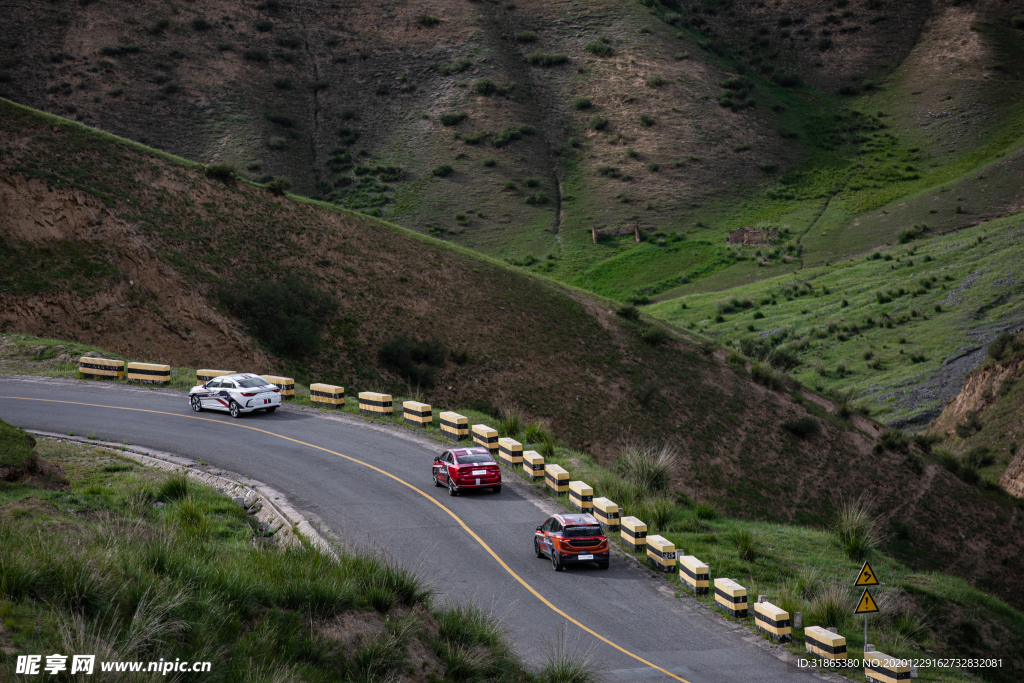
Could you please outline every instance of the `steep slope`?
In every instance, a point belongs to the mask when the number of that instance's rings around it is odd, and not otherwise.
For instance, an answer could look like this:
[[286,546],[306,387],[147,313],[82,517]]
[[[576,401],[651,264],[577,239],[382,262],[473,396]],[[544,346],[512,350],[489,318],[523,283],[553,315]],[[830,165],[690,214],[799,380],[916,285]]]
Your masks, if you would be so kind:
[[[17,265],[0,281],[0,322],[2,329],[94,343],[128,357],[196,367],[222,365],[343,384],[349,393],[370,389],[421,395],[437,406],[509,407],[548,421],[564,441],[611,463],[624,434],[676,443],[684,453],[674,482],[677,490],[718,504],[733,515],[787,522],[826,524],[839,494],[851,495],[869,481],[881,510],[916,530],[904,551],[913,561],[989,582],[991,590],[1014,599],[1024,568],[997,539],[1024,539],[1024,528],[1009,501],[958,482],[911,452],[873,450],[881,428],[861,418],[841,419],[828,401],[779,380],[764,379],[774,390],[754,382],[746,369],[730,366],[684,339],[660,334],[645,322],[614,314],[603,301],[386,223],[241,182],[227,184],[204,177],[202,167],[0,100],[0,176],[3,249]],[[230,306],[239,291],[256,292],[247,304],[256,310],[283,288],[293,287],[291,305],[304,311],[309,299],[320,302],[321,320],[291,319],[298,331],[284,343],[255,311]],[[970,554],[928,521],[940,515],[956,520],[973,539]],[[798,418],[810,418],[821,430],[817,437],[793,425]],[[395,355],[408,350],[414,367],[398,370]],[[403,337],[427,344],[403,347]],[[947,487],[967,487],[950,497]]]

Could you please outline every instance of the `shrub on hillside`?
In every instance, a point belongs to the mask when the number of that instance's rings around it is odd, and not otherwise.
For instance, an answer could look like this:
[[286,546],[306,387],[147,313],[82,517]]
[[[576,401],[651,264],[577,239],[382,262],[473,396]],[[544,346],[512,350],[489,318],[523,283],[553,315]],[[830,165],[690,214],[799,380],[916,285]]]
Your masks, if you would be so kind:
[[619,308],[616,312],[616,314],[623,318],[634,322],[639,320],[640,316],[640,311],[635,305],[626,305]]
[[106,56],[120,56],[128,54],[135,54],[140,52],[140,48],[138,45],[130,44],[121,44],[117,45],[106,45],[99,48],[99,54]]
[[965,439],[982,430],[984,425],[976,411],[971,410],[967,413],[964,420],[955,426],[955,432],[959,438]]
[[273,194],[277,196],[284,196],[292,186],[292,182],[288,179],[284,177],[279,177],[273,179],[266,184],[266,188]]
[[670,443],[657,444],[636,439],[629,439],[623,443],[615,467],[619,474],[632,483],[650,493],[660,493],[668,490],[679,459],[678,451]]
[[1011,18],[1011,24],[1014,28],[1019,29],[1024,29],[1024,16],[1015,16]]
[[1003,358],[1019,351],[1024,345],[1016,341],[1013,334],[1004,331],[997,336],[988,346],[988,356],[997,361],[1005,360]]
[[738,557],[742,560],[748,562],[754,562],[758,556],[758,548],[755,535],[751,531],[744,529],[740,529],[733,532],[730,536],[730,541],[736,546]]
[[795,74],[779,72],[774,75],[773,80],[780,86],[786,88],[793,88],[801,85],[801,80],[799,76]]
[[481,78],[474,85],[474,90],[478,95],[487,96],[494,94],[497,90],[497,86],[488,78]]
[[784,375],[766,362],[761,361],[757,361],[753,363],[750,371],[751,377],[754,381],[772,390],[780,391],[785,389],[786,384]]
[[382,364],[398,371],[400,375],[412,385],[428,390],[434,386],[437,374],[442,370],[447,360],[448,350],[444,343],[436,339],[417,341],[405,335],[401,335],[386,342],[378,352],[378,359]]
[[651,127],[657,122],[655,117],[645,113],[641,113],[639,117],[639,121],[643,126],[647,127]]
[[568,56],[563,53],[544,53],[539,51],[535,51],[526,56],[527,62],[532,65],[537,66],[548,67],[562,64],[569,61]]
[[268,20],[263,19],[255,22],[254,26],[258,32],[268,32],[272,30],[274,26],[272,22]]
[[573,107],[577,110],[583,110],[591,108],[592,102],[590,98],[584,97],[576,97],[573,101]]
[[666,84],[668,82],[661,76],[656,74],[648,77],[646,81],[647,85],[655,88],[660,87]]
[[259,63],[265,63],[269,62],[269,55],[264,51],[256,49],[247,49],[243,51],[243,58],[248,61]]
[[802,439],[806,439],[817,436],[821,433],[821,427],[819,421],[810,416],[805,416],[797,419],[785,422],[781,425],[784,430]]
[[314,354],[321,348],[321,332],[333,319],[337,310],[337,303],[329,293],[320,290],[297,274],[290,274],[281,280],[261,280],[251,279],[225,285],[217,292],[221,301],[245,326],[255,338],[261,342],[273,353],[284,357],[300,359]]
[[453,126],[458,124],[465,120],[468,116],[465,111],[458,111],[460,112],[444,113],[438,116],[438,121],[445,126]]
[[417,22],[421,25],[427,27],[432,27],[437,25],[441,23],[441,20],[437,17],[430,15],[424,14],[417,17]]
[[537,33],[533,31],[523,31],[523,32],[514,33],[514,37],[517,42],[527,43],[534,42],[538,39]]
[[600,41],[594,41],[585,45],[585,49],[598,57],[607,58],[611,56],[613,52],[613,50],[610,45]]
[[878,530],[878,520],[871,515],[871,499],[863,495],[853,499],[840,499],[837,509],[837,517],[832,527],[833,536],[835,541],[844,551],[851,560],[858,561],[862,560],[879,546],[881,540]]
[[213,28],[213,24],[211,23],[203,17],[197,15],[191,22],[191,26],[194,30],[199,31],[205,31],[209,30]]
[[234,164],[224,163],[209,165],[205,172],[206,177],[227,183],[233,181],[236,176],[236,170]]
[[436,166],[432,169],[432,174],[437,177],[448,177],[454,173],[453,167],[447,164],[444,164]]
[[591,129],[596,130],[602,130],[606,128],[608,124],[608,120],[606,118],[599,116],[594,116],[590,121],[588,125]]
[[670,340],[671,339],[671,335],[668,331],[661,327],[652,326],[643,333],[641,339],[647,344],[653,346],[658,346]]

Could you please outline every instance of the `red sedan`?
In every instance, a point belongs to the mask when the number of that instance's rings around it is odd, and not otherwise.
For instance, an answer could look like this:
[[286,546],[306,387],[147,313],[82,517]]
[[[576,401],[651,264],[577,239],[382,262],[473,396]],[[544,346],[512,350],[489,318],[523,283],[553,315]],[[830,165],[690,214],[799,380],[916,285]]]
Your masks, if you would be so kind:
[[596,518],[589,514],[555,514],[548,518],[543,525],[536,527],[534,546],[537,557],[542,558],[546,555],[550,557],[554,571],[561,571],[569,564],[587,563],[594,562],[601,569],[608,569],[610,560],[610,548],[605,534]]
[[471,489],[490,488],[496,493],[500,493],[502,484],[500,468],[486,448],[478,447],[449,450],[435,457],[432,468],[432,476],[435,487],[447,486],[450,496],[456,496],[460,492]]

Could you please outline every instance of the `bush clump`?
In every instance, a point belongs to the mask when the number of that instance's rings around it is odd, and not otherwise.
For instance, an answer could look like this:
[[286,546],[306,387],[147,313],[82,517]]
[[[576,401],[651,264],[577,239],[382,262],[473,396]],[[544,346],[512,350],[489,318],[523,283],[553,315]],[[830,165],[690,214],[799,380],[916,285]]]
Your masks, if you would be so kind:
[[421,25],[425,27],[433,27],[438,25],[442,22],[438,17],[430,15],[424,14],[417,17],[417,22]]
[[801,439],[806,439],[818,436],[821,432],[821,427],[819,421],[810,416],[805,416],[797,419],[785,422],[781,425],[784,430]]
[[576,97],[573,101],[573,105],[574,109],[579,110],[584,110],[592,108],[592,102],[590,98],[586,97]]
[[474,91],[478,94],[484,96],[489,96],[495,93],[498,88],[490,78],[482,78],[475,82],[474,87]]
[[433,176],[440,177],[446,177],[450,176],[455,172],[452,166],[447,164],[443,164],[434,167],[431,172]]
[[536,51],[529,54],[526,59],[528,63],[535,66],[548,67],[559,65],[569,61],[568,55],[561,53],[545,53]]
[[599,116],[595,116],[589,121],[588,125],[591,129],[599,131],[604,129],[608,126],[608,121],[606,118]]
[[444,343],[436,339],[417,341],[405,335],[401,335],[386,342],[378,352],[378,359],[381,363],[398,371],[401,376],[413,385],[426,390],[434,387],[437,375],[443,368],[447,360],[448,350]]
[[224,163],[209,165],[205,172],[206,177],[226,183],[233,181],[236,177],[236,170],[234,164]]
[[465,111],[458,111],[460,112],[446,113],[439,115],[438,120],[442,125],[450,127],[458,124],[465,120],[468,116]]
[[634,439],[626,441],[622,446],[615,467],[619,474],[628,481],[650,493],[663,493],[669,489],[679,458],[678,451],[669,443],[659,444]]
[[844,551],[851,560],[860,561],[877,548],[881,541],[879,533],[877,520],[870,514],[871,500],[864,495],[853,499],[841,499],[837,508],[837,516],[832,528],[832,533],[835,541]]
[[281,356],[299,359],[315,354],[322,346],[322,331],[333,319],[337,311],[337,303],[329,293],[320,290],[296,274],[290,274],[281,280],[261,280],[252,279],[223,286],[218,293],[221,301],[245,326],[251,334],[272,352]]
[[266,184],[266,188],[273,194],[277,196],[284,196],[292,186],[292,182],[288,179],[284,177],[279,177],[273,179]]
[[523,31],[523,32],[514,33],[514,37],[517,42],[526,43],[530,43],[535,42],[538,38],[538,34],[533,31]]
[[585,49],[598,57],[607,58],[613,54],[613,50],[611,46],[601,41],[595,41],[585,45]]

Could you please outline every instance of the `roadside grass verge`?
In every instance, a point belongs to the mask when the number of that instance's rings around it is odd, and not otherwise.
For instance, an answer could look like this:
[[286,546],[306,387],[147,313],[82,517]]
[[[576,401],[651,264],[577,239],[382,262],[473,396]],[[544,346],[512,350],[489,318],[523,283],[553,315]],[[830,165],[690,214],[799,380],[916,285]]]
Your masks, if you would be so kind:
[[[274,672],[295,681],[373,680],[404,675],[413,667],[435,677],[445,676],[468,647],[476,656],[469,680],[526,681],[528,677],[493,618],[469,605],[436,605],[425,581],[387,557],[337,549],[337,557],[307,544],[282,548],[273,544],[238,504],[208,487],[181,478],[138,465],[99,448],[41,440],[38,455],[64,469],[72,491],[45,491],[26,484],[0,483],[0,506],[8,512],[0,521],[0,611],[11,650],[0,651],[0,668],[13,679],[16,654],[44,652],[91,652],[101,660],[166,660],[213,661],[212,675],[224,681],[263,680],[261,672]],[[158,509],[153,505],[168,487],[177,493]]]

